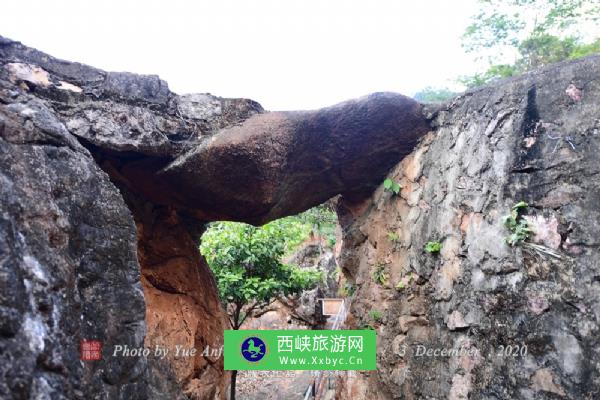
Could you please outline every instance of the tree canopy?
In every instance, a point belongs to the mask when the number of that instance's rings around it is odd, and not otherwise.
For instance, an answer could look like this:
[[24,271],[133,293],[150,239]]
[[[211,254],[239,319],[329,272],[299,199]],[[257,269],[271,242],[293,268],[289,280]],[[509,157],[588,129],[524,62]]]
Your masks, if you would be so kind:
[[600,1],[596,0],[479,0],[479,12],[473,17],[463,36],[463,46],[466,51],[477,55],[477,59],[485,62],[489,65],[484,72],[460,79],[468,87],[478,86],[499,78],[516,75],[537,67],[560,61],[576,58],[595,53],[600,51],[600,31],[597,26],[600,19]]
[[[299,215],[280,219],[259,227],[241,223],[229,222],[219,222],[210,224],[201,241],[200,250],[206,259],[215,276],[221,300],[227,312],[233,329],[239,329],[247,318],[255,312],[263,309],[279,297],[296,294],[315,286],[323,277],[323,272],[314,269],[304,268],[283,263],[286,254],[290,253],[313,232],[326,236],[331,246],[331,236],[337,222],[333,212],[326,204],[313,208]],[[230,396],[232,400],[236,398],[236,387],[237,371],[233,371],[231,375]]]
[[[459,77],[458,81],[468,88],[480,86],[497,79],[517,75],[538,67],[557,62],[578,58],[600,52],[600,0],[478,0],[478,11],[473,15],[471,24],[466,28],[462,38],[462,45],[466,52],[473,54],[477,62],[482,64],[483,70],[473,75]],[[454,97],[455,93],[445,88],[425,88],[414,96],[416,100],[427,103],[443,102]]]
[[416,100],[423,103],[441,103],[451,99],[457,95],[457,93],[447,88],[427,87],[416,93],[413,97]]
[[282,262],[285,254],[289,252],[307,237],[311,229],[310,224],[297,217],[287,217],[259,227],[241,223],[229,222],[212,223],[203,236],[200,248],[215,276],[220,295],[234,329],[238,329],[251,313],[263,308],[278,297],[298,293],[313,286],[323,277],[319,271],[286,264]]

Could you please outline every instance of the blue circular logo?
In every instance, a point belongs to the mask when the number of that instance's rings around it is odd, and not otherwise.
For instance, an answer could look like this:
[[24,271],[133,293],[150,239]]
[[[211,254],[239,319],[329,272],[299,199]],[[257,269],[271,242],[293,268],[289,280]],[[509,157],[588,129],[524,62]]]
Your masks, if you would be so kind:
[[265,355],[267,350],[264,341],[257,337],[249,337],[242,342],[241,349],[241,354],[247,361],[254,362],[260,361]]

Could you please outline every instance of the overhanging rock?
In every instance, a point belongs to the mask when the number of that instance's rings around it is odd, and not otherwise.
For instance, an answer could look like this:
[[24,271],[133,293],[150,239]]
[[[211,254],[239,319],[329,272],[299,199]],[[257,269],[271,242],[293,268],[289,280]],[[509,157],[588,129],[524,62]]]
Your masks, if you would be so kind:
[[378,93],[315,111],[265,112],[258,103],[243,99],[225,99],[205,94],[179,96],[169,91],[166,83],[155,76],[145,76],[126,73],[109,73],[79,64],[64,62],[5,39],[0,48],[6,78],[44,100],[53,110],[69,132],[79,138],[98,157],[109,162],[123,184],[157,204],[174,206],[201,220],[226,219],[260,223],[304,210],[340,193],[355,198],[367,196],[380,182],[384,174],[415,146],[417,140],[430,129],[418,103],[407,97],[393,93]]

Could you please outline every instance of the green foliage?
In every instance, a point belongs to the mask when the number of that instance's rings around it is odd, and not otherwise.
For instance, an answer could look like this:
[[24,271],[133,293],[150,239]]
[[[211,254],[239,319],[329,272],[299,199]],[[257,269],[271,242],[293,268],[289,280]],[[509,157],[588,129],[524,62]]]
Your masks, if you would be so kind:
[[373,309],[368,312],[368,319],[367,321],[363,320],[360,322],[362,322],[359,329],[364,329],[375,330],[375,329],[374,325],[379,324],[381,324],[383,320],[383,314],[380,310]]
[[383,318],[383,314],[381,311],[377,310],[370,310],[368,314],[370,319],[374,322],[377,323],[381,323],[381,322]]
[[200,249],[214,273],[221,298],[228,311],[233,326],[237,329],[252,312],[263,307],[275,298],[279,296],[297,293],[309,288],[324,278],[322,273],[309,269],[304,269],[281,263],[282,259],[293,252],[299,245],[315,234],[325,238],[329,246],[334,246],[337,221],[336,213],[326,204],[322,204],[298,215],[283,218],[260,227],[230,222],[220,222],[211,224],[203,236]]
[[557,62],[571,58],[571,55],[578,46],[576,38],[570,37],[562,39],[556,36],[548,34],[536,34],[538,35],[528,37],[519,44],[518,49],[522,56],[522,60],[520,62],[525,64],[518,67],[525,70],[548,64]]
[[594,27],[600,19],[600,2],[593,0],[479,0],[479,12],[473,17],[472,24],[468,26],[463,36],[463,45],[466,51],[478,54],[478,59],[487,59],[489,66],[485,72],[461,78],[461,82],[470,87],[478,86],[496,79],[516,75],[537,67],[564,60],[576,58],[595,53],[600,51],[600,37],[585,37],[586,27]]
[[336,281],[337,281],[342,274],[342,271],[339,265],[337,265],[334,270],[332,274],[331,273],[331,278]]
[[383,183],[384,185],[384,190],[390,192],[395,195],[398,195],[402,187],[401,185],[395,182],[391,179],[390,178],[386,178]]
[[356,285],[348,282],[346,282],[343,287],[342,286],[339,290],[339,294],[345,297],[352,297],[356,291]]
[[574,59],[586,56],[592,54],[600,53],[600,37],[594,41],[588,44],[580,44],[574,48],[569,57],[570,59]]
[[451,90],[447,88],[441,88],[427,87],[417,92],[413,97],[414,99],[422,103],[443,103],[455,97],[458,93]]
[[215,276],[221,299],[229,312],[232,324],[236,330],[248,315],[264,306],[278,296],[288,295],[298,293],[315,285],[322,277],[322,272],[284,264],[280,261],[284,254],[292,245],[300,240],[302,231],[294,219],[284,218],[259,227],[233,222],[221,222],[211,224],[203,236],[200,248]]
[[471,25],[468,26],[463,36],[463,47],[470,52],[478,52],[486,49],[501,50],[505,47],[516,47],[526,38],[543,34],[559,34],[565,32],[579,35],[578,29],[583,29],[587,26],[591,26],[600,18],[600,2],[587,0],[479,0],[479,12],[473,16]]
[[387,234],[387,236],[390,241],[394,243],[398,242],[400,239],[400,237],[398,233],[389,231]]
[[442,246],[440,242],[434,241],[428,241],[424,247],[424,250],[429,253],[439,253],[441,250]]
[[373,280],[377,283],[381,285],[385,285],[387,283],[388,279],[388,273],[387,273],[385,264],[378,264],[375,269],[375,270],[372,275]]
[[406,285],[412,283],[414,278],[413,274],[411,273],[410,273],[407,278],[409,278],[406,280],[402,279],[395,285],[396,290],[401,291],[406,288]]
[[325,238],[328,246],[331,247],[335,246],[336,237],[337,215],[331,208],[329,204],[325,203],[310,209],[296,216],[287,218],[296,219],[299,223],[304,225],[308,232],[304,239],[308,238],[308,233],[312,232],[312,233]]
[[480,86],[488,83],[494,80],[508,77],[513,76],[520,73],[520,69],[516,65],[502,64],[495,65],[491,65],[484,73],[475,74],[470,76],[464,76],[459,78],[459,82],[470,88]]
[[514,205],[512,209],[515,210],[520,210],[528,207],[528,203],[527,203],[524,201],[520,201]]
[[528,203],[521,201],[512,207],[510,214],[503,216],[503,225],[510,231],[510,235],[505,238],[505,241],[511,246],[522,244],[527,239],[528,239],[532,231],[529,227],[527,221],[520,216],[520,211],[528,207]]

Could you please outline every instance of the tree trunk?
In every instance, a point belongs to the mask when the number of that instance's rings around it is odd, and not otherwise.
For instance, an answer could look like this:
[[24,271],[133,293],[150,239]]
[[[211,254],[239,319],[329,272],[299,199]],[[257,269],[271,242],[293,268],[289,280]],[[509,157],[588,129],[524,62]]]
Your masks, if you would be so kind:
[[235,400],[236,384],[237,375],[238,371],[237,370],[233,370],[231,376],[230,395],[230,400]]
[[[238,370],[234,370],[231,374],[230,395],[230,400],[235,400],[236,386],[236,382]],[[232,329],[237,330],[239,329],[241,324],[239,320],[239,317],[241,309],[241,305],[238,305],[234,313],[234,321]]]

